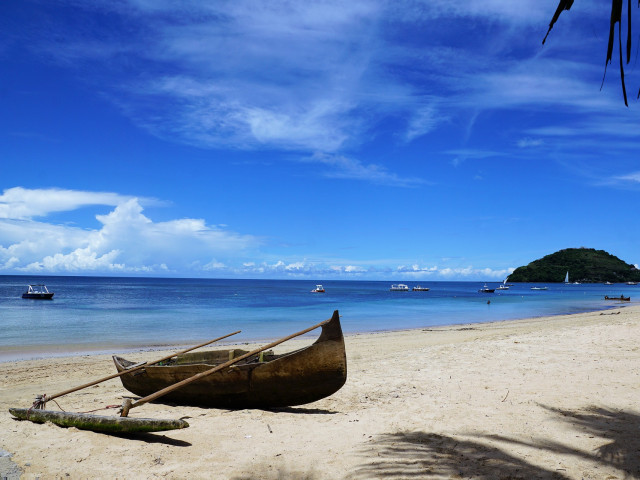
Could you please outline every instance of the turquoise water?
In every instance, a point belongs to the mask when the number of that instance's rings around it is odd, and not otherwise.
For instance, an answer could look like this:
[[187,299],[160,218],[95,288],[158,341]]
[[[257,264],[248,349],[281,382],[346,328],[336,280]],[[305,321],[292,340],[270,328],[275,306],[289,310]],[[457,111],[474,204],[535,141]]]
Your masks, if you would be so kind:
[[[168,345],[191,345],[238,330],[243,331],[228,341],[241,342],[277,338],[300,330],[330,317],[334,309],[340,310],[344,333],[366,332],[505,320],[591,311],[619,306],[618,302],[605,301],[603,296],[630,296],[633,304],[640,286],[589,284],[578,285],[548,284],[549,290],[531,291],[531,284],[515,284],[508,290],[491,294],[479,293],[482,282],[348,281],[322,281],[187,279],[86,277],[0,276],[0,361],[87,352],[120,352],[138,348],[150,348]],[[44,283],[56,294],[51,301],[21,299],[28,283]],[[430,287],[428,292],[389,292],[391,282]],[[322,283],[327,291],[323,294],[310,293],[317,283]],[[492,289],[499,283],[488,283]]]

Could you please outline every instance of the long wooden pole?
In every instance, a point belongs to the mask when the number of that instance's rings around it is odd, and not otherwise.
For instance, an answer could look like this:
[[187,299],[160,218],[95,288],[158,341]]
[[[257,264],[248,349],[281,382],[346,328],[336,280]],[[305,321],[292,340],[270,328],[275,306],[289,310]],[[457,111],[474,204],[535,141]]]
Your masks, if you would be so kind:
[[137,407],[157,399],[175,390],[200,379],[232,365],[244,359],[285,342],[291,339],[309,332],[328,323],[332,319],[328,319],[304,330],[291,335],[249,352],[215,367],[200,373],[162,389],[152,394],[133,402],[129,399],[125,400],[121,412],[121,416],[126,417],[130,409]]
[[46,396],[35,403],[41,402],[43,404],[48,401],[73,392],[98,384],[103,382],[141,369],[148,365],[153,365],[169,359],[177,355],[180,355],[221,340],[241,332],[242,331],[237,331],[200,344],[173,354],[164,357],[151,363],[145,362],[134,367],[82,385],[60,392],[50,396]]

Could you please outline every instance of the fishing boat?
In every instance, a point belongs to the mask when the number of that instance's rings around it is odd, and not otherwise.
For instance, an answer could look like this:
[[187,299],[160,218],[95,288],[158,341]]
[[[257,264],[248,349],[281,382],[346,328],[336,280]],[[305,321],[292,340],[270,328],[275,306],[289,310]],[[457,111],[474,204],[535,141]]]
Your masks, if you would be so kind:
[[605,300],[630,301],[630,297],[625,297],[622,295],[618,297],[614,297],[606,296],[605,294]]
[[495,291],[495,289],[492,289],[487,286],[487,284],[484,284],[483,288],[477,291],[480,293],[494,293]]
[[412,287],[412,291],[429,291],[430,289],[431,288],[425,287],[423,287],[419,285]]
[[53,298],[54,294],[53,292],[49,292],[45,284],[32,284],[28,286],[27,291],[22,294],[22,299],[38,299],[49,300]]
[[[231,366],[211,373],[207,372],[226,362],[252,353],[238,349],[195,352],[178,355],[164,362],[144,367],[135,372],[122,374],[120,378],[124,387],[135,395],[148,396],[187,379],[189,383],[163,395],[162,401],[185,405],[194,405],[233,409],[286,407],[311,403],[333,394],[344,385],[347,375],[347,366],[344,340],[337,309],[331,318],[321,324],[322,330],[318,339],[310,346],[284,354],[274,354],[272,350],[250,355]],[[119,373],[135,367],[136,363],[114,355],[113,360]],[[193,377],[205,372],[208,374],[197,378]]]
[[321,285],[316,285],[316,288],[312,290],[311,289],[311,293],[325,293],[325,290],[323,286]]
[[394,284],[390,286],[390,291],[409,291],[409,287],[407,285],[403,284]]

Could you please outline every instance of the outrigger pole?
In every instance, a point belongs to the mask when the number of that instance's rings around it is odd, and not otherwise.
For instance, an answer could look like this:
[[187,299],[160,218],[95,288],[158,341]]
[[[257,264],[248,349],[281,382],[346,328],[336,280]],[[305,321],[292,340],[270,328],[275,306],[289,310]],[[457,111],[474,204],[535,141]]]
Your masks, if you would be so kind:
[[67,394],[95,385],[103,382],[143,368],[148,365],[153,365],[169,359],[175,356],[183,354],[221,340],[241,332],[240,330],[232,333],[228,334],[206,342],[181,351],[164,357],[158,360],[151,362],[144,362],[137,364],[130,368],[121,372],[69,389],[50,396],[45,394],[37,396],[32,408],[39,409],[44,409],[46,402]]
[[[219,371],[236,363],[244,359],[285,342],[291,339],[309,332],[328,323],[332,319],[328,319],[313,326],[298,332],[259,348],[237,357],[224,363],[169,386],[134,402],[130,398],[125,399],[121,408],[120,413],[120,417],[127,417],[130,409],[137,407],[157,399],[183,386]],[[130,372],[128,369],[124,374]]]

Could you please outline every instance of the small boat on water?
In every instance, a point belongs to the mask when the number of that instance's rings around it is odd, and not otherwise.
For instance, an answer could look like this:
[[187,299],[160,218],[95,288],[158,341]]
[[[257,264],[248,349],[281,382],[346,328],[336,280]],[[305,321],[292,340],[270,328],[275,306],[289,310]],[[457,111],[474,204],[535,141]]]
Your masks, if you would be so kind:
[[604,298],[605,300],[624,301],[630,301],[630,297],[625,297],[622,295],[619,297],[614,297],[606,296],[606,294]]
[[507,285],[507,281],[508,277],[503,281],[503,283],[499,285],[496,289],[499,290],[508,290],[510,286],[511,285]]
[[548,290],[548,287],[544,286],[546,287],[539,287],[533,286],[535,287],[531,287],[531,290]]
[[487,284],[484,284],[483,288],[477,291],[480,293],[494,293],[495,291],[495,289],[492,289],[487,286]]
[[[344,385],[347,377],[347,369],[345,345],[337,309],[331,318],[320,324],[322,330],[318,339],[309,346],[285,354],[274,354],[272,350],[254,354],[240,349],[205,351],[180,354],[165,361],[151,365],[146,365],[134,372],[122,374],[120,378],[124,387],[136,395],[147,396],[204,372],[244,355],[250,355],[231,366],[195,379],[163,396],[163,401],[184,405],[195,405],[229,409],[285,407],[305,404],[319,400],[336,392]],[[136,367],[136,363],[117,356],[112,356],[118,373]]]
[[22,299],[38,299],[49,300],[53,298],[54,294],[53,292],[49,292],[45,284],[32,284],[28,286],[27,291],[22,294]]
[[429,291],[430,289],[431,288],[425,287],[423,287],[419,285],[412,287],[412,291]]
[[629,281],[625,283],[628,285],[637,285],[638,283],[639,282]]
[[312,290],[311,289],[311,293],[325,293],[325,290],[323,286],[321,285],[316,285],[316,288]]
[[390,286],[390,291],[409,291],[409,287],[407,285],[403,284],[394,284]]
[[604,282],[604,285],[613,285],[613,283],[608,281]]

